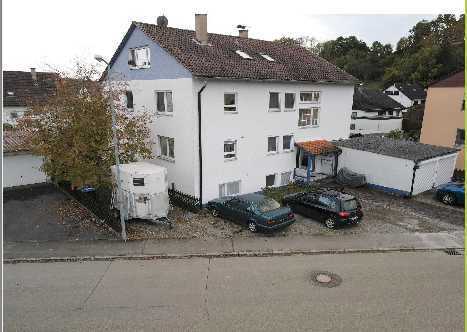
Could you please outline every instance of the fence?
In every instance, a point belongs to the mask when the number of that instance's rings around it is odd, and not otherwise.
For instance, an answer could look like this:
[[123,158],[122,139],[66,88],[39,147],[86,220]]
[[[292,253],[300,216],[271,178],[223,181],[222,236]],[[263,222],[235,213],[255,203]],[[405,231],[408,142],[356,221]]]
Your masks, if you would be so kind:
[[187,209],[191,211],[196,213],[200,211],[202,207],[199,198],[196,197],[191,195],[186,194],[180,191],[176,190],[172,188],[168,190],[169,197],[170,201],[170,204],[176,206]]

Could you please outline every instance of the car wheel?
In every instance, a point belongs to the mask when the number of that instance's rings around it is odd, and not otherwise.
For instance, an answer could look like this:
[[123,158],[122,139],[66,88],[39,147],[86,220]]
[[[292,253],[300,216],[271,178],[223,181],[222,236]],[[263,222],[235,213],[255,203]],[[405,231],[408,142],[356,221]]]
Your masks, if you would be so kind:
[[449,205],[453,205],[455,201],[455,199],[453,195],[448,193],[444,193],[441,199],[443,203]]
[[219,213],[216,208],[212,208],[211,213],[213,217],[218,217],[219,215]]
[[336,225],[335,219],[331,217],[330,217],[325,220],[325,226],[330,229],[334,229]]
[[255,222],[253,221],[249,221],[248,225],[248,229],[252,232],[254,233],[257,232],[257,227]]

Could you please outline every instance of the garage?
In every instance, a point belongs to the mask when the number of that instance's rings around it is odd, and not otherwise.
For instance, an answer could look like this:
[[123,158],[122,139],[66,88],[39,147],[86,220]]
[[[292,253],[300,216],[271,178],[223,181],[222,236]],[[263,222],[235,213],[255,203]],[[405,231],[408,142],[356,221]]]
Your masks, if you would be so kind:
[[458,149],[425,144],[403,140],[396,140],[376,135],[369,135],[332,142],[342,150],[338,160],[338,170],[345,167],[353,171],[365,175],[369,186],[403,196],[409,196],[416,195],[451,181],[458,153]]
[[3,142],[3,187],[8,188],[18,186],[42,183],[46,182],[47,180],[46,174],[41,170],[42,162],[42,157],[32,154],[26,142],[27,134],[26,132],[17,130],[11,130],[7,131],[4,131]]

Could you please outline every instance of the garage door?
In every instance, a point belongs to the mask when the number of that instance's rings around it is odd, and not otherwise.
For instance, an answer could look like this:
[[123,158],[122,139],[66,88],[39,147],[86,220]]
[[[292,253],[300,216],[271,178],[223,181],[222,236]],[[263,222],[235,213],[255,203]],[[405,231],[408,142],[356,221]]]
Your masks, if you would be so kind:
[[446,183],[450,181],[453,174],[454,169],[456,160],[456,155],[451,155],[443,158],[430,160],[419,163],[419,168],[416,172],[413,193],[415,195],[420,193],[434,188],[438,186]]
[[42,158],[40,157],[29,154],[3,154],[3,187],[9,187],[32,184],[41,183],[46,182],[46,176],[40,169],[42,162]]
[[435,186],[437,186],[450,182],[452,177],[453,173],[455,167],[456,159],[455,157],[447,157],[449,158],[440,159],[438,162],[437,172]]

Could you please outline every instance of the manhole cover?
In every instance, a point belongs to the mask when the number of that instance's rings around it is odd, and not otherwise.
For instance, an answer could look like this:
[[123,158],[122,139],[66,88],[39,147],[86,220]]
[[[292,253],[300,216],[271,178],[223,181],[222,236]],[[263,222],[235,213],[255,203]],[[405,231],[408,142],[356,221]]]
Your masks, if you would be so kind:
[[316,285],[330,288],[335,287],[341,284],[342,280],[338,275],[327,271],[313,271],[311,274],[311,281]]

